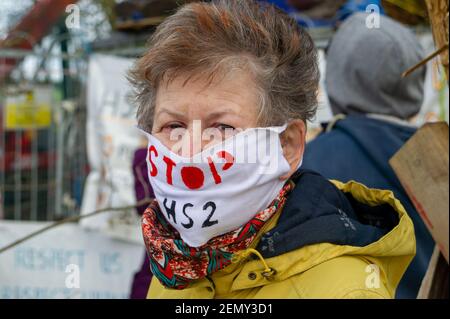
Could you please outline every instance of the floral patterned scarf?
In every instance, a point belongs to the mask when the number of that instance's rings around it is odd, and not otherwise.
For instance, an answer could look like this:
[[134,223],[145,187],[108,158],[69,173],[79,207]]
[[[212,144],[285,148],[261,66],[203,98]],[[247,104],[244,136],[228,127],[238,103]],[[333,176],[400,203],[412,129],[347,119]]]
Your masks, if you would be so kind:
[[184,243],[179,234],[165,219],[156,200],[152,202],[143,215],[142,222],[143,236],[150,261],[151,271],[166,288],[184,289],[193,281],[203,278],[220,270],[231,264],[233,254],[248,248],[256,237],[259,231],[284,204],[289,193],[293,188],[293,182],[287,182],[279,194],[266,209],[258,213],[248,222],[240,228],[220,236],[213,238],[206,244],[197,248],[193,248]]

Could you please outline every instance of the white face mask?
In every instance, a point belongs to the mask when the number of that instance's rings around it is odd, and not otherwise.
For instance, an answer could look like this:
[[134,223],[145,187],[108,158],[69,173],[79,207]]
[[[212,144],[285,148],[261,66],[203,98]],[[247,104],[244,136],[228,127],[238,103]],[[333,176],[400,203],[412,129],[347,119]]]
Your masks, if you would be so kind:
[[280,127],[248,129],[227,139],[223,142],[210,147],[190,158],[182,157],[172,152],[155,137],[145,132],[149,140],[147,162],[149,170],[149,178],[158,203],[165,218],[179,233],[184,242],[193,247],[200,247],[214,237],[236,230],[269,205],[276,197],[286,182],[279,179],[290,171],[290,167],[283,155],[279,134],[286,129],[287,125]]

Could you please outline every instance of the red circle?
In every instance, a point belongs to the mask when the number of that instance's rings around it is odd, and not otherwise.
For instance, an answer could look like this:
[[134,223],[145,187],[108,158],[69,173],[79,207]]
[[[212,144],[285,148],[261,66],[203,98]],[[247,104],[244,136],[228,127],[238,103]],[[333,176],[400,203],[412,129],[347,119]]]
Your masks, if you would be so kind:
[[181,171],[182,180],[187,187],[194,190],[202,187],[204,183],[204,175],[201,169],[200,169],[196,167],[183,167]]

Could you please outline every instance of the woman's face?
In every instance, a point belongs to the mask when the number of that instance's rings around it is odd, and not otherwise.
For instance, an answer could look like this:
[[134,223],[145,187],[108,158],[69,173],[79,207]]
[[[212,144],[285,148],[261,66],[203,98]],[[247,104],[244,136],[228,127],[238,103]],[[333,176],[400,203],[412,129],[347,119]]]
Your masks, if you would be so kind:
[[179,77],[169,83],[160,86],[157,93],[155,112],[152,134],[156,137],[167,147],[180,155],[190,157],[200,152],[205,148],[217,143],[248,128],[258,127],[258,114],[259,110],[256,90],[252,84],[253,80],[245,72],[235,72],[225,77],[221,82],[209,84],[201,79],[186,81],[186,77]]
[[[154,120],[152,134],[174,153],[184,157],[190,157],[213,145],[221,142],[225,139],[249,128],[258,127],[259,102],[257,92],[252,78],[243,72],[235,72],[222,81],[208,85],[206,81],[199,80],[186,82],[186,78],[180,77],[169,83],[160,86],[157,94]],[[302,120],[292,120],[285,131],[280,136],[284,155],[291,168],[290,172],[279,178],[284,180],[290,177],[296,170],[303,156],[305,147],[306,125]]]

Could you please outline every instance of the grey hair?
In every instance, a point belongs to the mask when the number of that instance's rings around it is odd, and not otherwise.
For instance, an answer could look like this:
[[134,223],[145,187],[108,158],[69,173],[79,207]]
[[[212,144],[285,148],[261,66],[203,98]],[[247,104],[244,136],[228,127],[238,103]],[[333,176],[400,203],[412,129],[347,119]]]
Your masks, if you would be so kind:
[[181,75],[189,75],[189,79],[195,76],[205,76],[211,81],[227,74],[232,70],[239,69],[250,72],[255,82],[259,98],[260,115],[259,122],[261,126],[281,125],[292,119],[310,120],[316,113],[320,73],[318,66],[317,51],[309,34],[292,18],[273,6],[259,3],[253,0],[218,0],[207,3],[201,2],[191,3],[183,6],[173,15],[167,18],[156,30],[150,39],[148,52],[133,65],[128,77],[134,88],[134,98],[137,105],[137,118],[139,126],[148,132],[152,130],[157,89],[164,82],[169,82]]

